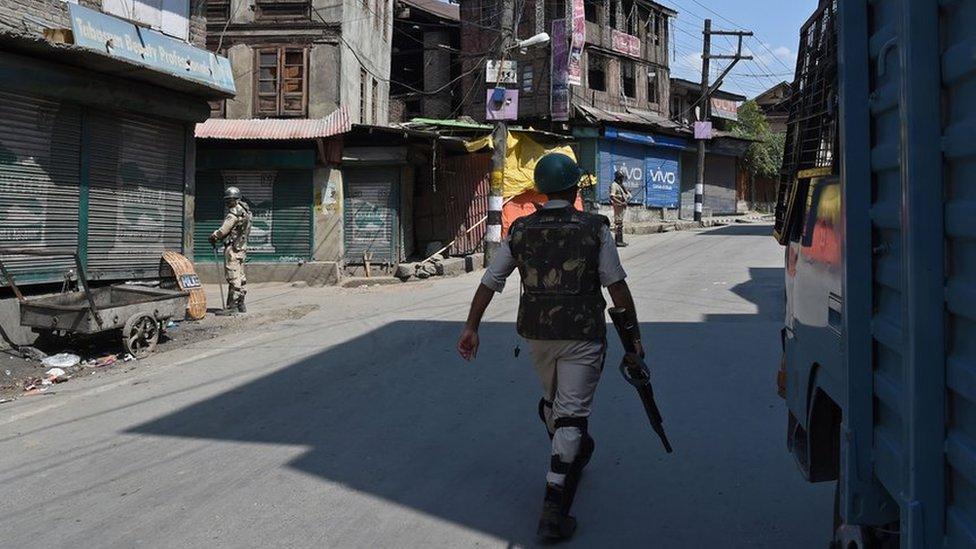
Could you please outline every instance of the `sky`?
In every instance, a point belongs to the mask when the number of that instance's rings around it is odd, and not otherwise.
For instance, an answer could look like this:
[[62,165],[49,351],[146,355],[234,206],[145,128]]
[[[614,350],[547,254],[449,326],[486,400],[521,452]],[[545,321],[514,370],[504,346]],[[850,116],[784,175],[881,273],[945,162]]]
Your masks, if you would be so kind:
[[[671,76],[697,81],[701,79],[702,26],[705,18],[712,18],[712,30],[752,30],[755,37],[744,39],[744,52],[757,58],[752,61],[741,61],[733,68],[722,89],[752,98],[780,81],[792,81],[796,58],[799,29],[816,7],[818,0],[656,0],[679,12],[672,33]],[[712,41],[713,53],[734,53],[735,38],[715,36]],[[728,61],[713,60],[711,70],[713,77],[717,77]]]

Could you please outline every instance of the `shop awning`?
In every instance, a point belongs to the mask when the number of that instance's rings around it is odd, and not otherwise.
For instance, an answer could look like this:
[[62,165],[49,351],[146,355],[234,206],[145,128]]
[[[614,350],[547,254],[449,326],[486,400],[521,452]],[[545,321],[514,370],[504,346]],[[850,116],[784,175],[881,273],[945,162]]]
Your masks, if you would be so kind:
[[199,139],[253,140],[308,140],[328,137],[348,132],[352,127],[346,108],[341,107],[325,118],[314,119],[210,119],[195,126],[195,137]]

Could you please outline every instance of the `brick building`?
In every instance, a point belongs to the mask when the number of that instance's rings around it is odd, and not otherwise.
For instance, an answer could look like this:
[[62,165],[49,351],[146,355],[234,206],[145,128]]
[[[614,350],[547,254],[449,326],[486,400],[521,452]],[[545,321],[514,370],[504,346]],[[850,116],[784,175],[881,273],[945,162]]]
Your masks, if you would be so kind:
[[[632,112],[667,118],[669,99],[669,20],[678,13],[658,3],[644,0],[583,0],[586,25],[585,41],[581,61],[581,86],[570,86],[569,103],[569,121],[584,122],[578,107],[587,107],[610,112]],[[511,56],[518,64],[519,82],[519,121],[528,124],[544,122],[554,130],[561,126],[551,118],[552,45],[532,48],[523,53],[513,49]],[[498,33],[500,0],[460,0],[462,26],[461,46],[463,52],[492,52]],[[563,36],[570,36],[573,11],[573,0],[526,0],[516,36],[523,39],[544,31],[558,39],[553,23],[564,26]],[[471,55],[464,58],[463,73],[472,72],[464,80],[466,114],[476,120],[485,120],[485,70],[471,70],[483,60],[480,56]]]
[[458,114],[461,96],[458,77],[460,70],[458,50],[460,43],[460,31],[458,6],[435,0],[396,0],[391,71],[390,122],[404,122],[417,117],[440,119],[450,118]]

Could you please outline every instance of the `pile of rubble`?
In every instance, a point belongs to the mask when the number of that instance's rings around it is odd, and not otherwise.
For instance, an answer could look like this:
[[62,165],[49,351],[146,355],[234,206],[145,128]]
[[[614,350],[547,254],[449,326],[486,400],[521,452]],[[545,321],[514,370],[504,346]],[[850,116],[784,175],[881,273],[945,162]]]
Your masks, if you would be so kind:
[[446,257],[442,254],[437,253],[422,261],[398,264],[394,276],[403,281],[414,279],[426,279],[436,276],[454,276],[480,269],[484,267],[484,255],[480,253],[471,254],[463,257]]

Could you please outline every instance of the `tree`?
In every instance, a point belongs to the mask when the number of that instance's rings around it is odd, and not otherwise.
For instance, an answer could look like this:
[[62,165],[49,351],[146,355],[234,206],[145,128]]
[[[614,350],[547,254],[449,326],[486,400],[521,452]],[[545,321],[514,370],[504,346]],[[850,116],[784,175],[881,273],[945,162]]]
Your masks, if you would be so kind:
[[738,120],[732,128],[732,133],[738,137],[753,140],[743,159],[743,166],[752,178],[759,177],[774,179],[778,176],[781,168],[785,143],[785,134],[772,131],[763,112],[755,102],[750,100],[742,104],[738,111]]

